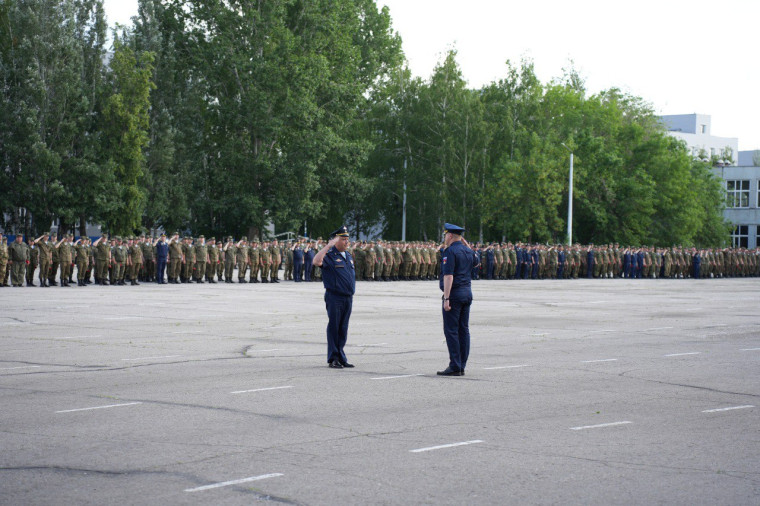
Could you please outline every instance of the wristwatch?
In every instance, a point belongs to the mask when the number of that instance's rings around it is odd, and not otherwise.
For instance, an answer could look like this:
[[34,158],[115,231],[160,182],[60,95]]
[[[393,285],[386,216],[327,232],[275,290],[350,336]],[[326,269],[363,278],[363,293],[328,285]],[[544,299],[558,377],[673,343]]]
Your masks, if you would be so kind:
[[447,298],[443,295],[442,296],[442,301],[450,300],[451,299]]

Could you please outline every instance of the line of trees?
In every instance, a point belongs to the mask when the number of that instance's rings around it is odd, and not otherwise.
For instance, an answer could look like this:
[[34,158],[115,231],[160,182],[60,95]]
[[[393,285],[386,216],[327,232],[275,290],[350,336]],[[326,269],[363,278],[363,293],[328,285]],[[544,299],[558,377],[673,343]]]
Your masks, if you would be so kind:
[[574,152],[574,240],[595,243],[721,245],[729,236],[722,215],[723,189],[705,161],[693,160],[685,145],[666,134],[647,103],[613,88],[591,96],[574,70],[546,84],[537,79],[531,60],[506,64],[504,77],[478,90],[468,87],[453,50],[446,53],[428,80],[413,76],[405,65],[401,40],[393,30],[389,9],[378,10],[374,0],[141,0],[132,26],[114,29],[110,48],[102,0],[0,0],[0,208],[6,214],[4,227],[34,234],[60,219],[60,230],[83,229],[85,222],[97,222],[113,233],[129,234],[141,229],[189,230],[196,234],[258,235],[271,222],[277,230],[324,235],[345,221],[356,232],[400,240],[405,201],[407,240],[438,238],[444,220],[459,223],[484,240],[565,241],[569,151]]

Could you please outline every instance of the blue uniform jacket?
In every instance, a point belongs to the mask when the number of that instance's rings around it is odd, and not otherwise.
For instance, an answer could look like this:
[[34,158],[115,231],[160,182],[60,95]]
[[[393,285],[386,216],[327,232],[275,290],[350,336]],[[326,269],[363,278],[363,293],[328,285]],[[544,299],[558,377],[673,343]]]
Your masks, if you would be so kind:
[[467,247],[460,241],[456,241],[443,251],[441,273],[439,284],[441,291],[445,290],[443,280],[445,275],[453,275],[453,281],[451,290],[449,297],[452,302],[468,302],[472,300],[471,281],[473,267],[477,265],[477,260],[476,255],[471,249]]
[[355,279],[354,262],[351,255],[347,250],[345,259],[333,246],[323,258],[322,269],[322,274],[323,284],[328,294],[334,294],[346,296],[352,296],[355,292]]
[[169,248],[168,244],[165,242],[158,242],[156,246],[156,254],[157,260],[166,260],[168,256]]

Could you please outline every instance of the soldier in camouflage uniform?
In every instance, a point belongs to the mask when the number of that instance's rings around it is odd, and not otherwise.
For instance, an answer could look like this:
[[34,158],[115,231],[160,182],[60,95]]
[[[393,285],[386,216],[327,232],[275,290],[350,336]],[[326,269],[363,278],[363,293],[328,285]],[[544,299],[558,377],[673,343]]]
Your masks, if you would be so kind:
[[204,235],[200,235],[196,240],[193,250],[194,256],[194,281],[197,283],[204,283],[206,265],[208,262],[208,253]]
[[75,261],[77,269],[77,285],[81,287],[86,286],[85,280],[89,262],[89,251],[87,245],[87,238],[80,238],[75,243]]
[[168,244],[169,250],[169,260],[168,265],[169,269],[168,278],[168,283],[176,284],[180,282],[181,270],[184,258],[183,248],[179,238],[179,234],[178,232],[173,235]]
[[209,240],[207,247],[207,262],[205,270],[206,281],[213,284],[216,284],[215,277],[219,261],[220,251],[217,247],[216,240],[213,236]]
[[393,253],[388,242],[384,242],[382,246],[383,262],[381,277],[384,281],[390,281],[391,274],[393,266]]
[[289,281],[293,281],[293,251],[292,249],[293,245],[292,241],[287,241],[289,242],[283,244],[283,246],[280,250],[283,261],[284,273],[283,272],[284,280]]
[[130,241],[131,244],[128,249],[129,264],[130,268],[129,275],[130,282],[132,286],[139,285],[138,278],[139,275],[142,270],[144,261],[142,247],[136,238],[132,237],[131,236]]
[[272,242],[269,248],[270,259],[269,283],[279,283],[278,274],[279,268],[282,260],[281,251],[278,244],[278,242],[275,238]]
[[250,266],[250,283],[259,283],[259,274],[260,272],[262,281],[267,278],[262,269],[262,250],[257,241],[252,241],[248,254]]
[[7,247],[8,253],[8,265],[10,266],[12,274],[11,277],[11,284],[15,287],[20,287],[23,285],[25,272],[28,259],[28,249],[27,245],[23,243],[23,237],[21,234],[17,234],[15,239],[11,245]]
[[152,282],[156,281],[157,277],[156,268],[156,259],[155,244],[151,242],[150,238],[146,238],[144,234],[140,236],[140,246],[142,250],[144,263],[143,264],[143,272],[141,273],[143,281]]
[[55,245],[55,247],[57,254],[57,259],[54,255],[54,262],[57,261],[60,266],[60,279],[61,287],[68,287],[69,272],[72,262],[72,252],[68,243],[69,237],[66,233]]
[[234,242],[233,237],[229,236],[223,248],[224,256],[224,277],[225,283],[234,283],[233,276],[236,260],[236,256],[237,249]]
[[59,267],[59,251],[55,242],[51,239],[48,243],[51,247],[51,258],[52,258],[49,272],[48,273],[48,284],[51,286],[57,286],[56,278],[57,278]]
[[235,245],[236,251],[236,260],[238,271],[238,283],[248,283],[245,279],[246,273],[250,262],[248,257],[249,253],[249,249],[247,237],[243,236],[239,242]]
[[4,235],[0,240],[0,286],[7,286],[6,282],[5,282],[9,259],[9,252],[7,244],[7,239]]
[[269,283],[268,277],[270,268],[271,258],[271,254],[268,242],[263,242],[260,251],[260,259],[261,281],[263,283]]

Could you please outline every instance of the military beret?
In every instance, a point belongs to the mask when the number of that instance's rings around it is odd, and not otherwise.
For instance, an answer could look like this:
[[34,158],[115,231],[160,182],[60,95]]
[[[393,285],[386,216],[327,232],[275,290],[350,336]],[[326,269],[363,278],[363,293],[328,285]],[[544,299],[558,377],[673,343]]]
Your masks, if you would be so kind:
[[214,238],[216,237],[212,237],[208,240],[213,241],[217,240]]
[[200,239],[205,239],[204,235],[201,235],[197,238]]
[[349,233],[347,227],[344,225],[339,228],[331,233],[330,237],[340,236],[341,237],[348,237]]
[[247,241],[247,236],[242,236],[241,241]]
[[232,241],[234,240],[232,236],[229,236],[227,239],[228,241]]
[[142,235],[141,233],[139,237],[141,238],[145,238],[146,237],[144,233]]
[[465,229],[456,225],[448,223],[444,223],[444,230],[445,232],[449,232],[457,235],[461,235],[465,230]]

